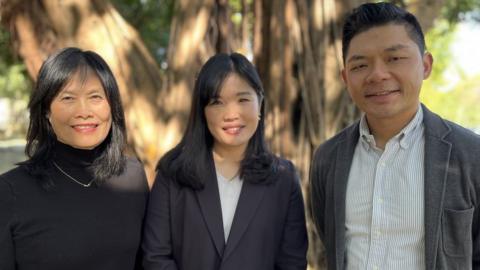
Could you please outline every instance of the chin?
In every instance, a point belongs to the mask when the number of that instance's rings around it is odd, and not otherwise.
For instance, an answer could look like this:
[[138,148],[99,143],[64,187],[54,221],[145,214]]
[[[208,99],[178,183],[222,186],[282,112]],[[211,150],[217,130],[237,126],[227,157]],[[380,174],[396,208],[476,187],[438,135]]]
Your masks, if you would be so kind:
[[89,143],[87,144],[85,143],[72,145],[72,147],[79,149],[89,150],[93,149],[99,145],[100,145],[101,142],[97,143]]

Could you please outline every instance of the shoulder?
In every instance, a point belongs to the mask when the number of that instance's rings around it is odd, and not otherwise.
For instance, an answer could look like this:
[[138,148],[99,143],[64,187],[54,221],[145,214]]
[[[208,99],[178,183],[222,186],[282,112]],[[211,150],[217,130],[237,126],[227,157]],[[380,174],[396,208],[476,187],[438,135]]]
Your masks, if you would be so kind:
[[347,127],[335,135],[331,138],[322,143],[315,151],[313,158],[313,163],[321,163],[325,161],[329,162],[333,154],[337,151],[340,146],[345,146],[346,142],[347,144],[351,138],[355,138],[355,143],[358,139],[358,125],[359,121],[356,121],[355,123]]
[[457,124],[447,120],[443,121],[450,127],[451,131],[445,136],[443,140],[447,141],[451,146],[451,151],[450,155],[452,159],[458,160],[459,164],[464,168],[470,168],[474,170],[477,176],[480,171],[480,161],[478,158],[478,153],[480,153],[480,136],[472,131],[465,128]]
[[457,147],[473,150],[472,147],[477,150],[480,146],[480,136],[472,131],[453,122],[443,118],[435,113],[430,111],[423,105],[424,113],[424,120],[426,139],[435,138],[443,140],[448,142]]
[[277,166],[277,173],[282,174],[292,174],[296,173],[296,171],[295,167],[291,161],[286,159],[275,156],[278,165]]
[[12,184],[10,180],[12,175],[12,171],[14,170],[12,170],[0,175],[0,201],[2,202],[12,197],[13,192],[12,188]]
[[274,181],[282,185],[296,186],[299,185],[299,177],[296,169],[293,163],[289,160],[278,157],[276,157],[278,163],[277,166],[276,175],[277,181]]
[[31,176],[23,165],[20,165],[0,175],[0,182],[14,186],[28,185],[35,184],[35,180],[33,176]]
[[125,167],[123,171],[120,175],[112,177],[111,181],[108,182],[112,185],[118,188],[142,192],[148,192],[148,185],[143,165],[137,158],[133,157],[126,157]]
[[[13,216],[14,206],[16,198],[16,195],[10,179],[11,176],[15,176],[13,173],[15,169],[4,174],[0,175],[0,228],[4,228],[3,226],[7,225],[11,220]],[[1,231],[0,234],[1,236]]]
[[480,149],[480,136],[472,131],[453,122],[443,118],[425,108],[424,113],[424,120],[426,139],[435,138],[445,141],[453,145],[453,147],[458,149],[471,151]]
[[4,202],[15,199],[15,200],[24,199],[29,200],[33,196],[42,190],[42,189],[38,182],[38,179],[29,174],[24,165],[20,165],[15,168],[0,175],[0,198],[4,198],[0,201]]
[[144,175],[145,173],[143,165],[136,157],[128,156],[126,158],[125,168],[128,173],[136,175]]
[[445,138],[450,140],[451,141],[456,145],[463,145],[471,150],[474,150],[470,148],[473,147],[478,150],[480,147],[480,135],[477,134],[472,131],[461,126],[453,122],[446,120],[442,120],[450,127],[451,131]]

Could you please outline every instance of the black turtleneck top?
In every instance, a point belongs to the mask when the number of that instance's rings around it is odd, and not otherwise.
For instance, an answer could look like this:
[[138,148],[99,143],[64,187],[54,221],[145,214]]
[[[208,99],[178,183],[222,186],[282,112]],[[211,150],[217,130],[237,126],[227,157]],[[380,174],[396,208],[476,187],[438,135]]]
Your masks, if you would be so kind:
[[79,150],[58,142],[55,147],[53,160],[65,173],[52,165],[51,176],[54,187],[47,191],[27,171],[22,165],[0,176],[0,270],[7,270],[128,270],[136,269],[143,217],[148,195],[148,187],[143,167],[136,159],[128,158],[122,175],[112,177],[97,186],[94,182],[90,187],[85,187],[69,178],[66,174],[85,184],[93,178],[90,168],[93,161],[98,155],[99,149],[87,150]]

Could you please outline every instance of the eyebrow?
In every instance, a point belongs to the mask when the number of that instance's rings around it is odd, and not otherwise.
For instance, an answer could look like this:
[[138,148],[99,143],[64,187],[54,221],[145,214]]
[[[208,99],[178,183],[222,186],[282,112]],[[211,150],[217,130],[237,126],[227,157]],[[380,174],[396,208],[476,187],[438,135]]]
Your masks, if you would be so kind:
[[[249,96],[254,95],[251,92],[247,91],[243,91],[236,93],[237,98],[239,96]],[[221,97],[220,95],[216,95],[211,98],[212,99],[220,99]]]
[[407,45],[401,44],[398,44],[394,45],[385,49],[385,51],[390,51],[388,52],[395,51],[396,51],[409,48],[409,46]]
[[237,93],[236,96],[239,96],[250,95],[248,96],[253,95],[251,92],[247,91],[244,91]]
[[[60,91],[59,90],[58,95],[62,94],[66,94],[75,95],[77,94],[75,90],[65,89],[64,89]],[[100,89],[92,89],[87,92],[87,96],[88,95],[95,93],[100,93],[104,92]]]
[[[391,46],[385,49],[384,50],[384,51],[389,52],[394,52],[400,50],[409,48],[409,46],[407,45],[401,44],[398,44]],[[347,63],[349,63],[351,62],[365,59],[366,57],[362,55],[353,55],[348,59]]]
[[365,56],[359,55],[354,55],[350,57],[347,62],[348,63],[355,61],[362,60],[366,58]]

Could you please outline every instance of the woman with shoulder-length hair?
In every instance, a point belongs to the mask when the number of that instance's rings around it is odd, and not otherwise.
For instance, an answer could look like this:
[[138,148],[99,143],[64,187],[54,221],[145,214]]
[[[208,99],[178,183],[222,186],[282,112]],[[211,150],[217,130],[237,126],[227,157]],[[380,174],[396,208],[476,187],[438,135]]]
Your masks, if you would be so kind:
[[142,246],[144,254],[143,265],[146,270],[160,269],[165,270],[246,270],[306,269],[307,236],[306,232],[304,208],[299,181],[292,163],[274,156],[267,148],[264,138],[264,91],[259,77],[253,65],[242,54],[218,54],[209,59],[202,68],[195,83],[188,126],[180,143],[163,157],[157,166],[157,176],[151,193],[146,216]]
[[48,58],[42,65],[29,103],[30,117],[26,149],[28,159],[12,170],[0,176],[0,269],[5,270],[81,270],[90,269],[133,270],[137,264],[136,258],[139,250],[142,223],[148,192],[148,188],[143,167],[137,160],[123,155],[126,144],[126,130],[123,110],[116,81],[106,62],[96,53],[75,48],[66,48]]

